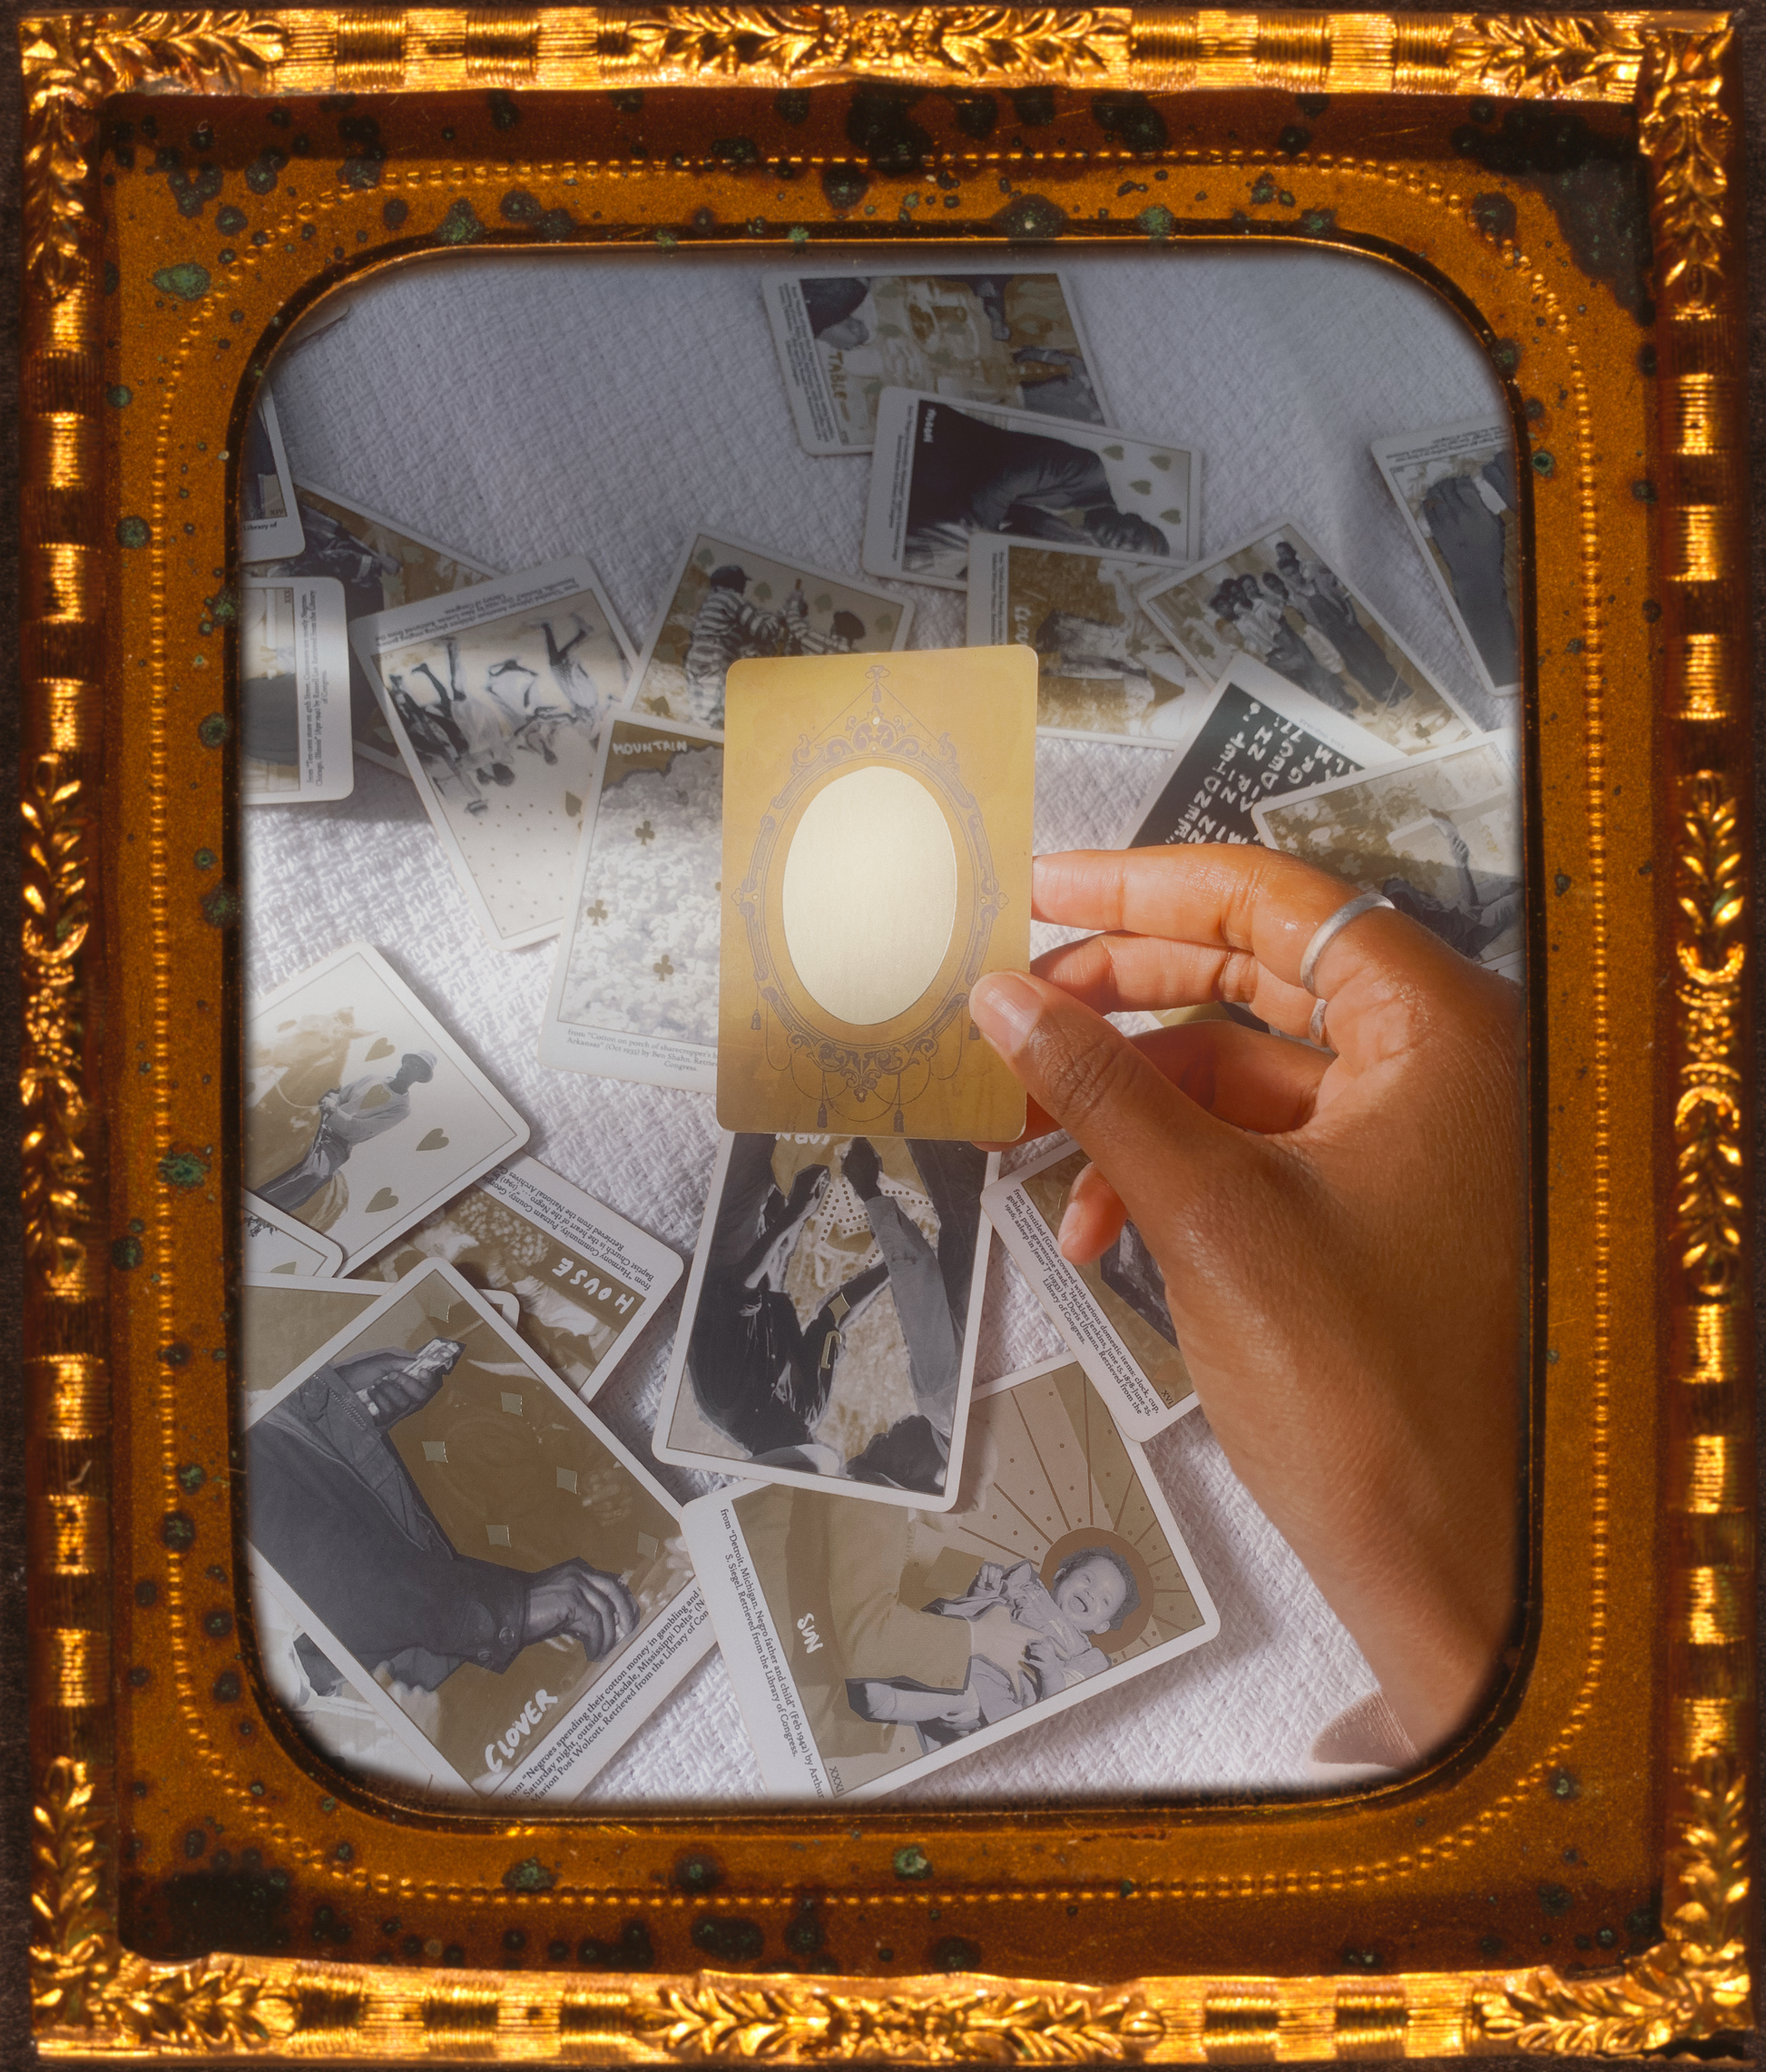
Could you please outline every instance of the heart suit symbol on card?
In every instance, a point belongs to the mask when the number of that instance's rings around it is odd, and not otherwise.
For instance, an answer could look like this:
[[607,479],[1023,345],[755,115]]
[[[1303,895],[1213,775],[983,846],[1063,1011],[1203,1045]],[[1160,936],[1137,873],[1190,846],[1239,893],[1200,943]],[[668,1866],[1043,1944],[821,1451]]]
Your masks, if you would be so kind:
[[378,1037],[366,1054],[367,1061],[373,1062],[394,1054],[396,1046],[385,1037]]
[[446,1147],[450,1141],[443,1130],[439,1127],[432,1129],[421,1139],[417,1147],[419,1152],[434,1150]]
[[383,1213],[397,1206],[399,1197],[389,1188],[382,1185],[368,1204],[368,1213],[373,1214]]

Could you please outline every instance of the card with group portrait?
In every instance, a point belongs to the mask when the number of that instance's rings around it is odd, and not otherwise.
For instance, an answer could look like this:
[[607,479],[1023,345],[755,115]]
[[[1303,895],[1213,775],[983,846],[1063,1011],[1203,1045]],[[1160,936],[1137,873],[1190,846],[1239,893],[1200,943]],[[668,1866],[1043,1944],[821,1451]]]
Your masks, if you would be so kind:
[[908,1140],[882,1134],[836,1137],[733,1134],[721,1143],[655,1427],[657,1458],[704,1469],[941,1511],[957,1500],[989,1245],[980,1199],[999,1162],[968,1143]]
[[414,1270],[271,1388],[245,1400],[246,1531],[273,1594],[309,1645],[282,1673],[348,1686],[450,1797],[574,1800],[713,1643],[673,1504],[661,1487],[459,1273],[433,1260]]
[[800,439],[809,453],[829,454],[868,451],[874,445],[878,401],[886,388],[896,387],[1011,406],[1056,418],[1101,423],[1105,419],[1095,359],[1083,332],[1072,284],[1057,271],[1029,270],[1003,273],[768,275],[763,285],[766,308]]
[[1471,721],[1408,650],[1393,629],[1320,553],[1298,524],[1281,521],[1174,575],[1154,574],[1138,591],[1143,607],[1210,682],[1219,682],[1235,657],[1251,664],[1244,682],[1270,674],[1286,682],[1329,713],[1351,722],[1387,742],[1390,758],[1411,755],[1464,739],[1475,731]]
[[947,1513],[868,1511],[835,1495],[796,1488],[727,1488],[687,1507],[685,1534],[767,1789],[792,1800],[876,1799],[1175,1659],[1216,1636],[1220,1620],[1176,1519],[1138,1447],[1124,1439],[1079,1366],[1058,1360],[1023,1370],[976,1394],[959,1503]]
[[724,725],[725,678],[737,660],[760,656],[886,653],[905,646],[913,616],[912,604],[856,578],[831,574],[728,534],[698,532],[683,549],[665,604],[633,673],[629,702],[636,712],[720,729]]
[[983,533],[1061,545],[1101,547],[1132,559],[1181,567],[1194,559],[1199,545],[1200,455],[1180,445],[1135,437],[1113,428],[950,400],[945,397],[890,388],[880,398],[862,554],[868,572],[957,590],[965,588],[972,538]]
[[1129,1438],[1146,1440],[1196,1406],[1197,1399],[1176,1336],[1161,1268],[1132,1221],[1097,1260],[1076,1265],[1059,1252],[1058,1234],[1074,1181],[1089,1161],[1065,1134],[1045,1152],[992,1183],[982,1196],[985,1213],[1070,1349]]

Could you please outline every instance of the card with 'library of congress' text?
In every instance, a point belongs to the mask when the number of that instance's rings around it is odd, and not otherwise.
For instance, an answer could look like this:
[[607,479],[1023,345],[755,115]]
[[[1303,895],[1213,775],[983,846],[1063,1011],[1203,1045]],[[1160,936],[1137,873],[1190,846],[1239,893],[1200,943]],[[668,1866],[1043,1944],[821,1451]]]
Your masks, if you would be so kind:
[[968,1012],[968,991],[983,974],[1028,964],[1036,658],[1025,647],[1005,647],[738,661],[727,681],[717,1091],[719,1123],[739,1133],[880,1134],[923,1139],[1012,1140],[1023,1130],[1024,1090],[980,1034]]

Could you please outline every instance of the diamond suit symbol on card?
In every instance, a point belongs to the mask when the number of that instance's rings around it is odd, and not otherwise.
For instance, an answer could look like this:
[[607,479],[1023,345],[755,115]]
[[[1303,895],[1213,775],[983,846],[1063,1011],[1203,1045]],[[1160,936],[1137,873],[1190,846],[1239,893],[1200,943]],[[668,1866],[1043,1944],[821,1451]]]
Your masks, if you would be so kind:
[[523,1398],[520,1393],[505,1391],[501,1391],[500,1396],[501,1408],[505,1412],[518,1416],[522,1414],[523,1405]]
[[385,1036],[376,1038],[366,1054],[367,1061],[373,1062],[394,1054],[396,1046]]
[[399,1198],[389,1187],[382,1186],[368,1203],[368,1213],[371,1214],[385,1213],[398,1205]]
[[417,1147],[419,1152],[435,1150],[446,1147],[450,1141],[448,1137],[440,1127],[432,1129],[421,1139]]
[[490,1524],[486,1527],[489,1544],[494,1547],[509,1547],[511,1544],[510,1529],[506,1525]]

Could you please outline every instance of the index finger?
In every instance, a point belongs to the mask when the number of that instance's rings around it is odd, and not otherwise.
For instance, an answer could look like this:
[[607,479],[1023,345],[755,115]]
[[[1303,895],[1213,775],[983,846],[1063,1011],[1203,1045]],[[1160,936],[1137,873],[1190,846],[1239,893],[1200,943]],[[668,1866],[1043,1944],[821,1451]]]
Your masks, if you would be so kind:
[[[1363,889],[1290,856],[1251,844],[1195,844],[1127,850],[1074,850],[1035,858],[1033,880],[1033,917],[1059,925],[1249,954],[1275,978],[1297,987],[1306,949],[1318,928]],[[1346,939],[1353,943],[1357,963],[1374,966],[1390,977],[1411,979],[1437,967],[1440,947],[1424,931],[1384,909],[1375,909],[1328,944],[1314,977],[1320,984],[1328,967],[1339,975],[1356,967],[1339,962]]]

